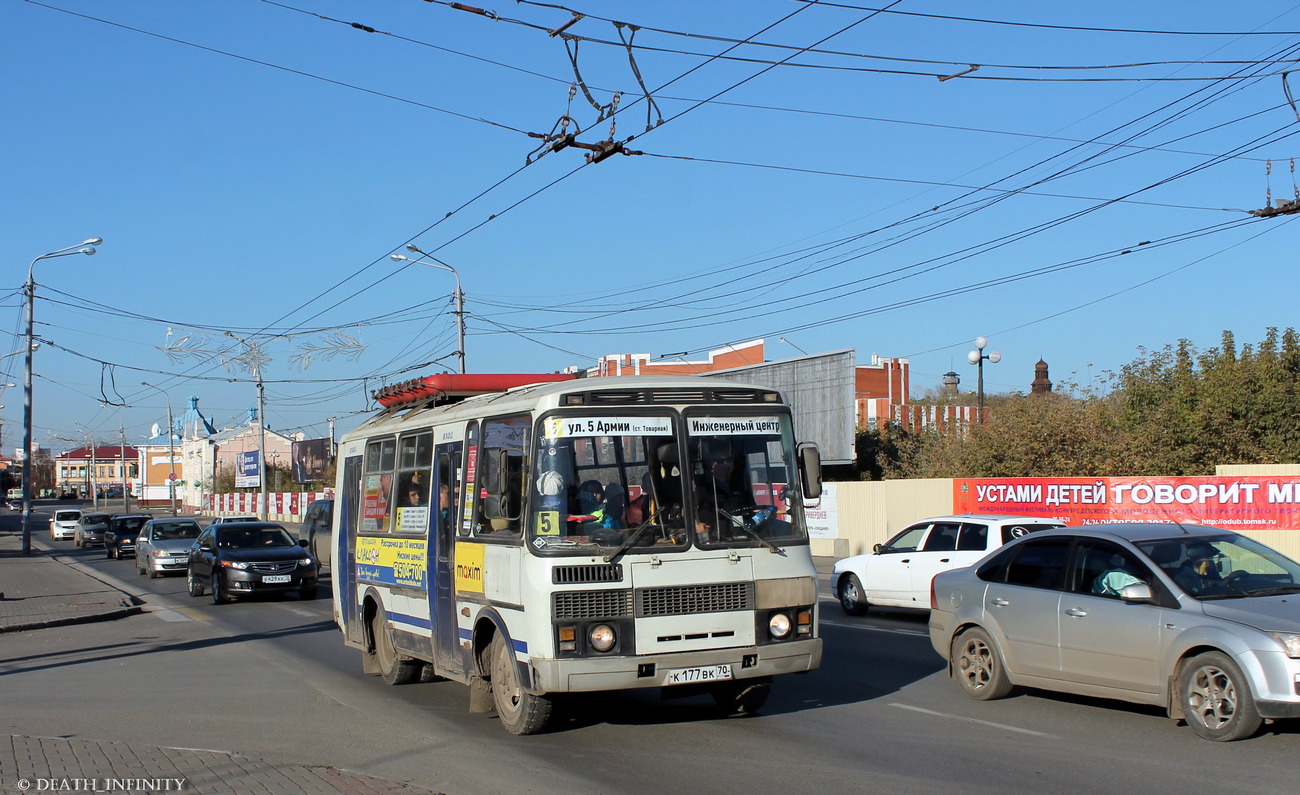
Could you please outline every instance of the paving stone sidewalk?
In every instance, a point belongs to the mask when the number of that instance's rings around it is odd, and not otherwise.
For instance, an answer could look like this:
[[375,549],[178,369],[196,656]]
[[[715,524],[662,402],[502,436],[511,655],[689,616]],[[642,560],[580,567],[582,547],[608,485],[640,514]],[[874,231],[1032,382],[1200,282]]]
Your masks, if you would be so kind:
[[17,523],[17,517],[6,517],[0,529],[0,618],[0,634],[118,618],[141,612],[140,600],[97,579],[55,551],[46,551],[33,544],[30,555],[23,556],[21,533],[10,528]]
[[[343,793],[350,795],[422,795],[428,790],[335,768],[278,763],[220,751],[135,745],[122,742],[0,734],[0,795],[22,795],[41,792],[182,792],[200,795],[275,793],[285,795]],[[0,660],[4,657],[3,634],[54,628],[67,625],[115,619],[142,612],[143,601],[98,579],[68,556],[32,545],[32,554],[24,556],[15,516],[0,518],[0,642]]]
[[45,792],[178,792],[205,795],[265,793],[313,795],[339,793],[350,795],[429,795],[427,790],[334,768],[275,763],[236,754],[207,750],[134,745],[122,742],[0,735],[0,792],[4,795]]

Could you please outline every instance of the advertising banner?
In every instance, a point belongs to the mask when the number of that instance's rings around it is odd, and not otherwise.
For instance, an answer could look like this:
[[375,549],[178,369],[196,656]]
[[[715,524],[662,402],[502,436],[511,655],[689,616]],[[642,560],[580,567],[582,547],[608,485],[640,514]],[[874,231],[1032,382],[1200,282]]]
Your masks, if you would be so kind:
[[259,465],[259,451],[250,451],[237,454],[236,488],[257,488],[261,486],[261,469]]
[[1300,529],[1300,476],[1203,476],[1193,477],[1022,478],[953,479],[954,513],[1006,514],[1051,517],[1076,525],[1122,522],[1204,524],[1238,531]]
[[311,440],[295,441],[292,445],[292,477],[294,483],[301,484],[323,482],[330,457],[330,440],[325,438]]
[[425,539],[358,536],[356,540],[356,575],[358,580],[419,589],[427,589],[426,543]]
[[838,509],[836,487],[835,483],[824,483],[820,500],[815,502],[815,507],[805,503],[804,511],[810,537],[833,539],[838,537]]

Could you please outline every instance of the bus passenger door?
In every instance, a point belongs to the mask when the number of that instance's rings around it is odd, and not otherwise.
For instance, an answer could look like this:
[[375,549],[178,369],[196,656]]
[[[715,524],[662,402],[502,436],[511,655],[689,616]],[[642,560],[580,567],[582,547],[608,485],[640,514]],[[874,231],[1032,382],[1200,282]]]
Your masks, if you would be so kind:
[[356,589],[356,570],[355,559],[356,539],[360,509],[360,489],[363,456],[347,456],[343,460],[343,491],[335,508],[336,524],[331,561],[332,577],[338,586],[340,618],[345,637],[349,641],[359,643],[364,642],[364,633]]
[[436,445],[435,452],[434,481],[430,501],[437,499],[434,527],[430,534],[434,542],[429,544],[427,570],[433,573],[433,585],[429,590],[435,663],[439,674],[463,675],[465,658],[459,643],[453,579],[454,554],[460,485],[459,468],[463,447],[462,441]]

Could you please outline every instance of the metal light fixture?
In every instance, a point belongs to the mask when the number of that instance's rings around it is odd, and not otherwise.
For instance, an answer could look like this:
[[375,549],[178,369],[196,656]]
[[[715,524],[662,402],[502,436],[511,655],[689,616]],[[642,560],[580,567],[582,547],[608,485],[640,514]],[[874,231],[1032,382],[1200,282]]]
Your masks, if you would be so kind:
[[390,259],[396,262],[406,262],[422,264],[451,272],[456,280],[456,287],[454,297],[456,308],[453,312],[457,315],[459,372],[463,375],[466,371],[465,360],[465,333],[464,296],[458,271],[453,267],[433,257],[413,244],[407,244],[406,250],[422,255],[415,259],[396,253],[390,254]]
[[92,255],[96,253],[95,247],[103,243],[102,237],[88,238],[80,244],[59,249],[34,258],[29,265],[24,291],[26,323],[25,340],[26,344],[24,372],[24,433],[23,450],[24,462],[22,480],[22,555],[31,555],[31,523],[30,518],[32,506],[33,466],[32,443],[33,421],[32,401],[33,393],[33,353],[36,349],[34,337],[34,301],[35,285],[33,273],[35,264],[42,260],[78,254]]
[[979,420],[982,425],[984,421],[984,402],[983,369],[984,359],[994,364],[1000,362],[1001,354],[995,350],[985,355],[983,352],[988,343],[986,337],[980,336],[975,339],[976,350],[970,351],[967,356],[968,362],[978,366],[978,372],[977,393]]

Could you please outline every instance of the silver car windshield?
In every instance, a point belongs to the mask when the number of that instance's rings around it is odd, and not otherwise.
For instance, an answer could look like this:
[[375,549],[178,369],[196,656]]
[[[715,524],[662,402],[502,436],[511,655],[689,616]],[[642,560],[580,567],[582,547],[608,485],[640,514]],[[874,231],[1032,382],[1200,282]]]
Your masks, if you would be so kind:
[[1188,536],[1139,542],[1135,545],[1142,551],[1189,595],[1200,600],[1257,597],[1300,592],[1300,563],[1246,536],[1226,535],[1222,536]]
[[186,523],[154,523],[153,538],[159,541],[185,539],[194,539],[199,535],[200,529],[196,523],[184,522]]

